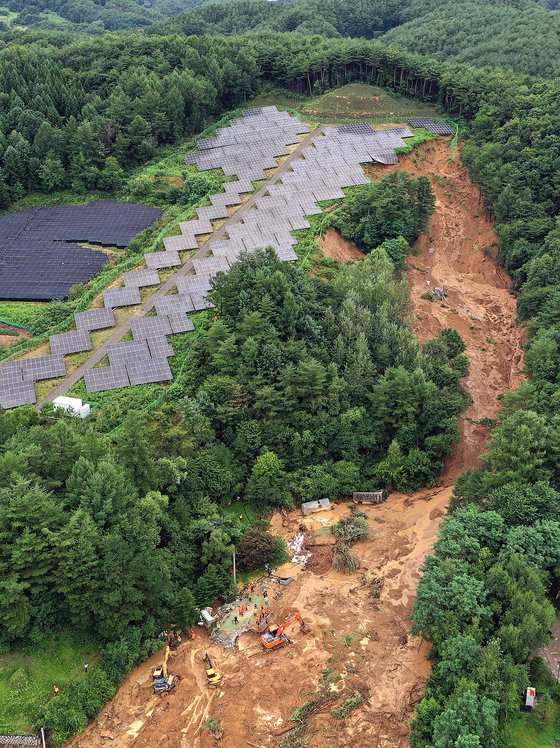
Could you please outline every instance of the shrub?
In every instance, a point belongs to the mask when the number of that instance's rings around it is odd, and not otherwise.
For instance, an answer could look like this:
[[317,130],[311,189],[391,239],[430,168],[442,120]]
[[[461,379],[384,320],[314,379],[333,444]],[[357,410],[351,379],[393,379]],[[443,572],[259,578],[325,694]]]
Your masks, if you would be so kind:
[[127,635],[107,645],[102,653],[101,662],[104,670],[112,682],[117,684],[139,663],[161,648],[161,641],[153,638],[149,639],[143,639],[141,629],[132,629]]
[[84,729],[90,719],[94,717],[114,694],[115,689],[106,672],[100,666],[91,669],[87,676],[82,680],[71,684],[62,692],[52,698],[48,703],[36,716],[34,721],[37,728],[42,727],[49,731],[56,745],[60,745],[71,736]]
[[350,516],[341,520],[332,527],[332,531],[340,542],[347,545],[367,538],[369,532],[369,528],[366,514],[362,512],[356,512]]
[[253,527],[246,531],[239,541],[237,547],[237,564],[240,571],[251,571],[257,569],[274,560],[277,554],[277,545],[274,537],[264,530],[257,527]]

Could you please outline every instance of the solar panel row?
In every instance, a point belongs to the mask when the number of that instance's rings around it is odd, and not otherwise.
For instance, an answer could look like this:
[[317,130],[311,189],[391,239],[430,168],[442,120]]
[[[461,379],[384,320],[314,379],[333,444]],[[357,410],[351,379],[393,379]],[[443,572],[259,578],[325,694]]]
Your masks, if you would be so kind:
[[[158,299],[155,304],[156,316],[132,319],[131,325],[134,341],[109,346],[109,366],[90,370],[85,377],[87,390],[93,392],[141,383],[168,381],[172,376],[166,359],[174,353],[167,340],[167,335],[194,330],[194,326],[187,314],[214,306],[208,295],[216,273],[226,272],[241,253],[265,246],[272,246],[281,260],[292,261],[298,258],[292,246],[298,242],[291,232],[310,227],[305,216],[322,212],[316,202],[343,197],[343,187],[369,182],[361,167],[362,163],[374,160],[383,163],[396,162],[395,149],[404,145],[404,138],[413,136],[407,126],[376,132],[366,124],[330,128],[309,147],[282,178],[257,199],[253,208],[241,214],[237,222],[228,226],[227,238],[211,243],[212,256],[193,260],[194,273],[177,281],[177,294]],[[225,192],[211,197],[212,206],[199,210],[197,219],[180,224],[182,235],[166,238],[164,251],[146,255],[147,269],[125,273],[125,287],[104,291],[106,308],[76,314],[77,332],[52,337],[50,360],[31,368],[28,376],[60,371],[60,362],[66,353],[91,349],[90,331],[115,325],[112,307],[140,303],[139,287],[159,283],[158,269],[181,264],[179,251],[199,246],[195,236],[213,231],[211,219],[222,216],[225,206],[241,202],[240,194],[253,189],[250,180],[245,177],[225,184]],[[257,156],[245,153],[245,159],[261,165],[270,157],[270,130],[280,122],[289,124],[291,117],[272,108],[264,108],[243,116],[238,122],[259,124],[255,127],[241,127],[234,122],[227,130],[234,131],[237,138],[249,136],[248,147],[258,136],[264,140]],[[28,401],[31,395],[21,369],[0,370],[0,394],[4,408]],[[220,153],[216,143],[224,138],[220,132],[205,149]],[[234,165],[238,156],[224,155],[222,150],[222,158]],[[268,131],[263,135],[262,119],[268,119]],[[301,124],[292,130],[306,131]],[[286,138],[294,137],[281,127]]]
[[411,126],[416,127],[423,127],[433,134],[444,135],[450,135],[454,134],[454,130],[449,124],[437,124],[430,118],[410,118],[408,121]]

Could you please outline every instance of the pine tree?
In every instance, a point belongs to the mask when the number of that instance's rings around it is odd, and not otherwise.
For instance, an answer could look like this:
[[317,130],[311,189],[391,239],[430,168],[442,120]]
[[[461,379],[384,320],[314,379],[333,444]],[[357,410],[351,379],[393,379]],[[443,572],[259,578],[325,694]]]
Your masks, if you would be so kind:
[[39,179],[40,177],[42,187],[47,191],[51,191],[62,186],[65,179],[65,171],[61,161],[57,158],[50,154],[43,162],[39,170]]
[[56,553],[58,564],[56,575],[56,590],[64,599],[64,607],[73,625],[83,630],[87,629],[96,605],[99,569],[98,550],[99,541],[98,532],[92,519],[84,510],[78,509],[71,517],[67,524],[58,535]]

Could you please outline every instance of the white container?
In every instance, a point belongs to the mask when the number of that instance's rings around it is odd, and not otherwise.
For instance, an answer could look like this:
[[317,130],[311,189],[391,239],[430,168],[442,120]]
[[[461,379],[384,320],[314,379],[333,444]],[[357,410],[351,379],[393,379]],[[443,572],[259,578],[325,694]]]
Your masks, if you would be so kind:
[[53,406],[55,410],[61,409],[70,414],[82,418],[86,418],[90,412],[90,405],[87,403],[83,403],[81,399],[62,396],[58,396],[53,402]]

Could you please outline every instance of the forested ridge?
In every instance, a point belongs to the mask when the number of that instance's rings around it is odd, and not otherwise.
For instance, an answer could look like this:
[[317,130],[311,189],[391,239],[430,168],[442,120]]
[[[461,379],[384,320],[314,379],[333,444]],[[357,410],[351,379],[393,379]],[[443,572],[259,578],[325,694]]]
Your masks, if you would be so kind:
[[499,67],[543,77],[555,77],[560,71],[557,55],[549,52],[558,48],[560,33],[560,15],[552,11],[556,4],[535,3],[531,0],[468,0],[459,4],[450,0],[414,0],[405,4],[389,0],[361,0],[357,3],[346,0],[296,0],[286,3],[271,3],[266,0],[237,0],[233,3],[212,2],[153,26],[148,33],[227,34],[268,31],[316,34],[333,37],[348,37],[381,38],[383,42],[446,61],[453,61],[491,68]]
[[7,5],[10,15],[0,16],[0,27],[9,43],[17,42],[42,30],[73,33],[58,33],[56,43],[72,43],[74,34],[99,34],[109,31],[129,30],[166,35],[180,33],[187,35],[243,34],[249,32],[292,32],[337,37],[383,38],[383,42],[446,61],[452,60],[478,66],[510,68],[518,72],[554,78],[559,72],[557,56],[549,52],[558,48],[560,25],[557,0],[538,2],[534,0],[468,0],[459,4],[446,0],[413,0],[405,4],[392,0],[324,0],[292,0],[281,2],[262,0],[147,0],[141,3],[134,0],[11,0]]
[[203,0],[8,0],[6,6],[14,16],[0,15],[0,21],[6,29],[10,25],[28,28],[95,33],[131,28],[136,29],[150,25],[168,16],[172,16],[200,4]]

